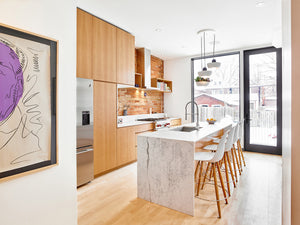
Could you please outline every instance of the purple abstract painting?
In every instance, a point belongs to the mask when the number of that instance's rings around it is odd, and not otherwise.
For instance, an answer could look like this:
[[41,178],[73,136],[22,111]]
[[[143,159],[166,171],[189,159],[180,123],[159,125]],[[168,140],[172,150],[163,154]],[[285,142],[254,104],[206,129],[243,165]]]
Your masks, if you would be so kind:
[[8,118],[14,110],[22,96],[23,92],[23,84],[24,86],[23,73],[22,68],[18,57],[12,49],[6,45],[0,42],[0,122]]
[[57,163],[56,134],[56,118],[55,105],[56,93],[57,41],[43,37],[15,28],[0,24],[0,182],[7,177],[15,177],[14,175],[49,166]]

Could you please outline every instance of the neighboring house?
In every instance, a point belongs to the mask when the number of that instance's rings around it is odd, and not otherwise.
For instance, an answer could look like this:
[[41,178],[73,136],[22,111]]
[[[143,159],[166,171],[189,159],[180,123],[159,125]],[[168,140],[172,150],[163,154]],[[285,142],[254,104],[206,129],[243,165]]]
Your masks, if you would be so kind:
[[195,102],[199,105],[205,106],[208,107],[218,107],[225,106],[234,107],[239,106],[239,98],[237,94],[229,94],[213,95],[213,96],[206,93],[201,93],[199,96],[195,97]]
[[204,93],[200,95],[196,97],[195,96],[195,101],[197,104],[198,105],[204,105],[208,107],[217,106],[215,105],[224,106],[227,104],[224,101],[214,97],[207,94],[204,94]]

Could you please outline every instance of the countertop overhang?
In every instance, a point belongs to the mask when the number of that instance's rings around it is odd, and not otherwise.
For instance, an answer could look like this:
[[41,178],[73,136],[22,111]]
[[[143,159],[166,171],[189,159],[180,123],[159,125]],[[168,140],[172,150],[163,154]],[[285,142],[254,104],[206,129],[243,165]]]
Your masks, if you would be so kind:
[[[212,125],[210,125],[206,122],[200,122],[200,128],[201,129],[190,132],[186,132],[178,131],[178,127],[166,129],[163,129],[155,132],[151,132],[140,134],[139,136],[154,138],[158,138],[165,139],[190,142],[196,142],[221,130],[228,127],[233,125],[234,123],[232,120],[228,119],[224,119],[220,121],[219,121]],[[191,124],[187,124],[179,126],[180,127],[185,127],[183,126],[195,127],[196,123],[189,123]]]

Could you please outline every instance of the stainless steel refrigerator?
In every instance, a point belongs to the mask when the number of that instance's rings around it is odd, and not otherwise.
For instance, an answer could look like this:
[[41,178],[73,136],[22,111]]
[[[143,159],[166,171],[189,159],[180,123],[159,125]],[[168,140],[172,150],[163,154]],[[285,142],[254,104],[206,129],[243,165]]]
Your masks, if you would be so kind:
[[76,151],[77,155],[77,187],[87,183],[94,179],[94,168],[93,161],[94,163],[93,154],[93,80],[80,78],[77,78],[77,107],[77,147]]

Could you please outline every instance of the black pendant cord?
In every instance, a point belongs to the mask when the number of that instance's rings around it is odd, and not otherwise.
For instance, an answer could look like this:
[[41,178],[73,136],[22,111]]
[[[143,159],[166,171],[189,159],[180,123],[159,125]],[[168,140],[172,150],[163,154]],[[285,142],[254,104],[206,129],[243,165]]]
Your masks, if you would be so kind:
[[204,39],[204,65],[206,68],[206,64],[205,51],[205,31],[204,33],[204,37],[203,35]]
[[215,55],[215,35],[214,33],[214,37],[213,48],[213,59]]
[[203,67],[203,62],[202,53],[203,49],[202,48],[203,48],[202,43],[202,37],[201,35],[201,70]]

